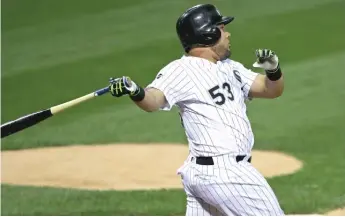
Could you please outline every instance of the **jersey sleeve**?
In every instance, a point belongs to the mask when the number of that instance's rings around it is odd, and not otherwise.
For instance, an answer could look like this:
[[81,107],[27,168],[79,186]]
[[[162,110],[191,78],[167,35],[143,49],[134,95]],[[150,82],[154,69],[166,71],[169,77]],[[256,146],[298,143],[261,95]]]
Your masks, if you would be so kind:
[[246,99],[249,99],[249,97],[248,97],[250,89],[256,77],[259,73],[255,72],[251,71],[253,70],[248,69],[245,67],[240,63],[236,63],[234,66],[234,70],[235,76],[237,75],[241,81],[241,89],[243,92]]
[[176,60],[167,65],[158,72],[156,78],[145,88],[155,88],[161,90],[164,94],[167,102],[164,106],[159,109],[169,111],[173,106],[187,98],[190,93],[192,83],[189,77],[183,68],[179,64]]

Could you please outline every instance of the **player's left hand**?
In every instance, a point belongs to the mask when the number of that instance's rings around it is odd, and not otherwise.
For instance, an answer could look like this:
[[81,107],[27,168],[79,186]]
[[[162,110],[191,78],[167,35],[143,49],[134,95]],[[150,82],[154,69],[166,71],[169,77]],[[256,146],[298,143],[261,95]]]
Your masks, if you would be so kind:
[[255,67],[262,68],[267,71],[274,71],[278,68],[279,64],[279,60],[277,54],[276,56],[275,52],[269,49],[257,49],[255,53],[257,58],[256,62],[253,63],[254,68]]

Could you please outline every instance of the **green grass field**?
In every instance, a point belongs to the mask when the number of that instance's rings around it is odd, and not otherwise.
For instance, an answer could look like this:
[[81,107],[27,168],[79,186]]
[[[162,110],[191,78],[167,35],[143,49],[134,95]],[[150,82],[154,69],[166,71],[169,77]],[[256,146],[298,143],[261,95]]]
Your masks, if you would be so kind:
[[[247,107],[256,138],[254,149],[283,151],[303,160],[304,168],[296,174],[268,179],[275,191],[286,214],[301,213],[322,213],[331,209],[345,206],[345,108],[345,0],[237,1],[233,0],[213,1],[223,14],[233,15],[237,19],[226,28],[232,33],[231,41],[233,52],[232,58],[241,62],[250,69],[255,58],[254,51],[258,48],[270,48],[278,53],[285,76],[285,92],[281,98],[274,100],[253,100]],[[2,16],[1,123],[78,97],[108,85],[109,77],[128,75],[135,81],[144,86],[151,82],[159,69],[172,60],[178,58],[183,54],[175,30],[176,19],[187,7],[207,1],[186,0],[131,0],[127,1],[107,0],[92,1],[88,0],[2,0],[1,10]],[[135,142],[140,143],[156,142],[187,143],[176,111],[152,113],[146,113],[140,110],[127,98],[116,99],[108,95],[85,103],[17,134],[1,140],[2,150],[24,149],[47,146],[58,146],[76,144],[93,144]],[[1,184],[2,199],[1,210],[3,215],[185,215],[185,197],[183,189],[154,191],[87,191],[66,189],[29,187]]]

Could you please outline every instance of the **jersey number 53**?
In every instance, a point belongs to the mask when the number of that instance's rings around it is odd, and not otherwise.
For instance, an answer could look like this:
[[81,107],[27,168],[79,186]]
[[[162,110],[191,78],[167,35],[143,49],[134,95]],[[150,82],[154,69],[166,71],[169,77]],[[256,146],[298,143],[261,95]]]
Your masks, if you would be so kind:
[[226,99],[224,95],[225,90],[228,94],[227,95],[227,99],[228,99],[232,101],[234,100],[234,96],[231,90],[230,84],[226,82],[224,83],[223,83],[221,87],[218,85],[215,86],[209,90],[209,92],[214,101],[217,105],[222,105],[225,103]]

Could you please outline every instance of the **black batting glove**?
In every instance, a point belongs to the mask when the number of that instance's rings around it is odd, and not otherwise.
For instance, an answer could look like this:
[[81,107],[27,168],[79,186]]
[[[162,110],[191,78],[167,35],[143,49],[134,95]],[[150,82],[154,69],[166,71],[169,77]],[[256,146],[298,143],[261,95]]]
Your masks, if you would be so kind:
[[128,77],[126,76],[124,76],[120,78],[110,78],[110,93],[115,97],[120,97],[126,95],[135,95],[138,91],[139,89],[137,85]]
[[141,87],[139,86],[128,77],[124,76],[120,78],[110,78],[110,87],[109,85],[110,93],[115,97],[120,97],[125,95],[129,95],[132,100],[135,101],[141,101],[144,99],[145,95],[145,90]]

